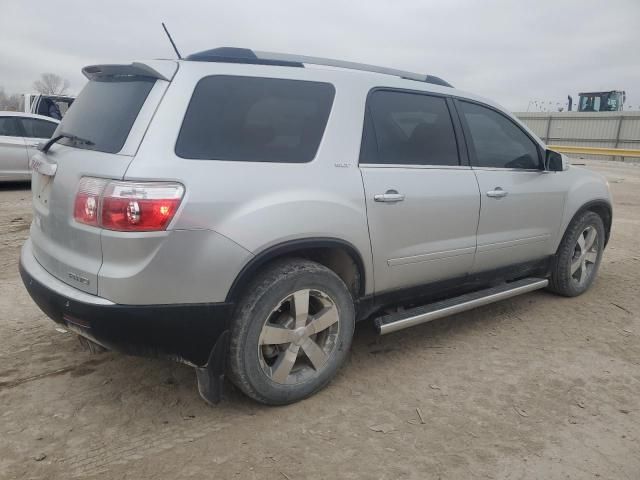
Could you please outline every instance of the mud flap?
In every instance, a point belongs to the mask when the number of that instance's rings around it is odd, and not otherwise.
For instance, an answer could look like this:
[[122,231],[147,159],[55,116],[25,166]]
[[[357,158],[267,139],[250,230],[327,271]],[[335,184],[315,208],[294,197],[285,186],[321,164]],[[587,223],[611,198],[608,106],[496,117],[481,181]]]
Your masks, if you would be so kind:
[[218,404],[221,400],[223,391],[224,375],[229,342],[229,330],[225,330],[219,337],[212,349],[206,366],[202,367],[196,367],[196,373],[199,393],[204,400],[211,405]]

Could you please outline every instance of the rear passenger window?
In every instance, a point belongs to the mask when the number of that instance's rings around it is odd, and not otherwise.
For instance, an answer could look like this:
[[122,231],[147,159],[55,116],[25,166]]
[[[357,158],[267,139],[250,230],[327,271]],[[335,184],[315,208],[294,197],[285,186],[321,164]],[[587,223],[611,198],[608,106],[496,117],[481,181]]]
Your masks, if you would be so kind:
[[335,92],[332,84],[293,80],[230,76],[212,76],[201,79],[196,87],[184,118],[176,146],[176,155],[191,159],[300,163],[312,161],[315,156],[326,127]]
[[57,127],[58,124],[51,122],[39,119],[35,119],[21,118],[20,120],[24,129],[25,133],[25,137],[34,138],[50,138]]
[[541,168],[538,146],[525,133],[510,120],[493,110],[479,105],[466,102],[460,102],[461,110],[470,132],[473,147],[475,151],[475,165],[482,167],[536,169]]
[[13,117],[0,117],[0,136],[22,136],[21,132],[19,131],[17,123]]
[[364,144],[360,162],[374,164],[425,165],[448,166],[459,165],[459,161],[455,135],[451,117],[445,99],[428,95],[381,90],[372,92],[368,101],[368,114],[371,120],[365,121]]

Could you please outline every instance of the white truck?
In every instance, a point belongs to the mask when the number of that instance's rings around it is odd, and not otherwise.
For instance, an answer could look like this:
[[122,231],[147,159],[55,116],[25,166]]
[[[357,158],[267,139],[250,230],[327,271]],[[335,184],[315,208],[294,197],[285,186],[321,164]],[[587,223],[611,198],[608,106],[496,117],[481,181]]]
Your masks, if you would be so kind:
[[24,112],[47,116],[60,120],[64,115],[75,99],[75,96],[65,95],[57,95],[33,93],[26,93],[21,96],[19,110]]

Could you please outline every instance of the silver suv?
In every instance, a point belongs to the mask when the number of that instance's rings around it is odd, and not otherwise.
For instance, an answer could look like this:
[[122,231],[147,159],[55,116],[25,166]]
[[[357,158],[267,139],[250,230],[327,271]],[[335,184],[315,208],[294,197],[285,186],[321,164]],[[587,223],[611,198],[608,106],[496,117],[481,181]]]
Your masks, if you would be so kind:
[[595,173],[569,165],[566,157],[547,149],[539,139],[509,113],[492,102],[457,90],[436,77],[332,60],[223,48],[198,53],[179,61],[158,60],[122,65],[96,65],[82,69],[89,81],[53,135],[32,162],[33,222],[19,262],[24,284],[39,307],[56,322],[101,346],[131,354],[167,356],[196,367],[199,390],[205,401],[218,402],[224,374],[247,395],[265,404],[284,404],[303,399],[326,385],[346,359],[357,320],[371,319],[382,334],[543,287],[567,297],[581,294],[593,283],[613,221],[608,183]]

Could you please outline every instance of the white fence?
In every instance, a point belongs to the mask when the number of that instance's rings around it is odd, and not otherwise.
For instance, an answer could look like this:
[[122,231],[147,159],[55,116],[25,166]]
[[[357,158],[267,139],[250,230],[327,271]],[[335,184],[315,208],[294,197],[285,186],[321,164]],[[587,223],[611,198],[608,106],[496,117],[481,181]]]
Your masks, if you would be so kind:
[[[597,113],[585,112],[565,112],[543,113],[517,112],[516,116],[548,144],[555,145],[593,147],[631,149],[640,149],[640,112],[601,112]],[[612,159],[615,157],[594,157],[587,155],[580,155],[586,158],[607,158]]]

